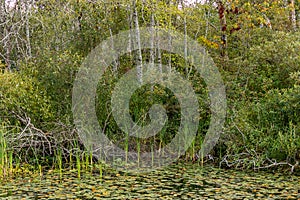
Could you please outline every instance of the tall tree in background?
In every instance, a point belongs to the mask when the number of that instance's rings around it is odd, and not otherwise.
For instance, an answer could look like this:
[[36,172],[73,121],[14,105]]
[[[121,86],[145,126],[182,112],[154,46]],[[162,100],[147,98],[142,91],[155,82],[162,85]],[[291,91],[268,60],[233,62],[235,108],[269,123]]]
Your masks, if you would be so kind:
[[226,13],[226,9],[224,4],[222,0],[218,0],[220,1],[217,1],[218,9],[219,18],[220,22],[221,38],[221,56],[223,57],[227,57],[227,34],[226,32],[227,28]]
[[143,81],[142,79],[143,75],[143,62],[141,46],[139,26],[139,20],[137,8],[137,1],[135,0],[133,0],[133,3],[132,3],[134,11],[133,12],[133,16],[135,27],[135,40],[136,46],[138,49],[138,54],[136,58],[137,72],[137,76],[140,83],[144,82]]
[[290,0],[289,4],[290,16],[290,21],[292,30],[294,30],[294,32],[297,28],[296,14],[295,5],[295,0]]
[[31,44],[30,40],[31,36],[31,26],[29,20],[31,14],[34,10],[34,1],[30,0],[18,0],[13,3],[6,1],[2,0],[0,4],[0,56],[3,60],[7,70],[9,71],[13,68],[17,68],[17,61],[25,58],[27,59],[32,56]]

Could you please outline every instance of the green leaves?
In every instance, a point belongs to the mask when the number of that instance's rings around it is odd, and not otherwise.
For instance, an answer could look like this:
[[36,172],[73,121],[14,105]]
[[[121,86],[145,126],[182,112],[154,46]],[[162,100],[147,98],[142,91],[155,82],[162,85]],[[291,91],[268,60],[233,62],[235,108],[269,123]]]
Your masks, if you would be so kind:
[[34,123],[44,122],[51,119],[52,115],[50,100],[47,96],[46,92],[37,84],[35,80],[22,75],[18,73],[13,73],[7,72],[5,73],[0,73],[0,83],[1,81],[0,90],[0,102],[1,118],[5,118],[11,116],[13,112],[21,115],[26,114],[31,118]]

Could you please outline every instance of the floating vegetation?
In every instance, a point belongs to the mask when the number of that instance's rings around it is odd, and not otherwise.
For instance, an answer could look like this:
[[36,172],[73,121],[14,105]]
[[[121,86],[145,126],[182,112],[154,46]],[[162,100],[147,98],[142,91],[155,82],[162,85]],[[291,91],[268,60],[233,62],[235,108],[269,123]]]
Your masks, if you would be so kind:
[[212,168],[208,167],[202,168],[195,164],[191,165],[185,165],[177,164],[163,169],[144,174],[140,174],[117,172],[110,169],[87,171],[82,171],[79,179],[77,170],[64,171],[62,175],[57,171],[50,171],[42,175],[38,174],[27,175],[24,177],[20,176],[13,179],[1,180],[0,195],[1,199],[84,199],[101,199],[105,198],[118,199],[213,199],[222,199],[263,198],[296,199],[300,199],[300,177],[295,175],[284,175],[279,173],[251,172],[245,172]]

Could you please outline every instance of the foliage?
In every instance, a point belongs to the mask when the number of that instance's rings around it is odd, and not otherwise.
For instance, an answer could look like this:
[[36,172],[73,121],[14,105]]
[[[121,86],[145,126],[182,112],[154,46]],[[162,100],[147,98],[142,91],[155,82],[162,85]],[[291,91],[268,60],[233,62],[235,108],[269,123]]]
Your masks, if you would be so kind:
[[21,74],[12,72],[7,72],[3,73],[0,73],[0,83],[1,81],[0,90],[0,104],[1,116],[2,122],[14,121],[14,119],[11,119],[11,116],[18,115],[22,115],[25,113],[31,118],[33,123],[40,124],[47,121],[52,120],[53,114],[52,109],[50,104],[51,100],[47,95],[46,91],[42,89],[42,88],[35,79],[27,77]]
[[[19,135],[26,125],[17,116],[30,121],[34,128],[50,133],[52,145],[56,146],[55,140],[64,138],[70,130],[79,147],[81,143],[73,134],[74,127],[63,131],[56,124],[61,123],[69,127],[72,123],[71,98],[72,88],[76,73],[83,60],[94,47],[107,38],[124,30],[135,27],[136,21],[141,26],[156,26],[181,32],[198,41],[214,60],[223,76],[226,87],[229,107],[226,128],[218,145],[210,155],[220,162],[226,160],[226,156],[246,153],[249,164],[259,159],[262,166],[263,160],[273,159],[295,163],[300,160],[299,149],[300,114],[299,95],[300,37],[299,30],[293,28],[290,14],[293,8],[283,0],[250,2],[245,0],[232,0],[224,1],[224,13],[226,20],[226,30],[222,30],[218,9],[212,1],[188,6],[179,1],[158,1],[154,0],[140,1],[86,1],[70,0],[58,3],[52,0],[41,0],[24,13],[21,9],[15,8],[10,12],[16,14],[1,18],[0,45],[0,92],[1,130]],[[136,143],[146,150],[150,142],[156,149],[166,144],[174,137],[180,121],[180,110],[178,101],[171,91],[160,86],[147,85],[135,92],[131,99],[130,105],[132,118],[143,125],[149,123],[148,109],[155,103],[162,103],[167,111],[169,121],[159,136],[141,141],[124,139],[124,134],[118,127],[111,114],[110,106],[111,94],[118,79],[134,66],[137,52],[120,57],[116,65],[118,72],[114,71],[112,66],[105,74],[98,84],[96,108],[98,120],[101,126],[105,128],[105,133],[116,143],[128,150],[138,148]],[[191,66],[187,65],[184,58],[155,49],[155,62],[170,65],[183,76],[188,78],[198,96],[201,117],[197,137],[187,154],[187,159],[196,159],[199,150],[209,124],[210,116],[208,93],[204,82]],[[49,155],[61,169],[63,161],[54,157],[67,154],[71,139],[67,143],[60,142],[56,152]],[[142,57],[145,61],[150,59],[150,50],[142,50]],[[58,138],[59,130],[65,134]],[[299,2],[294,6],[298,13]],[[223,45],[225,35],[227,46]],[[26,157],[25,153],[18,156]],[[137,14],[137,21],[133,18]],[[39,153],[46,150],[40,149]]]
[[44,54],[33,60],[28,61],[28,62],[25,66],[21,65],[21,69],[27,74],[36,78],[42,90],[46,91],[46,95],[52,100],[49,103],[52,108],[53,115],[60,120],[63,121],[70,119],[71,113],[71,106],[72,86],[75,79],[76,72],[80,65],[82,58],[79,54],[71,52],[67,50],[61,52],[53,51],[44,51]]

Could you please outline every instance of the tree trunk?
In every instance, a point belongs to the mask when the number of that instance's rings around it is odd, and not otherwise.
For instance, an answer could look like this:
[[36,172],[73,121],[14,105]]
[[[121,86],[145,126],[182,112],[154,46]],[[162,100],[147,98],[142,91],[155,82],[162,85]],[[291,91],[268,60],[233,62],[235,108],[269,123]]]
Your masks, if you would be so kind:
[[187,59],[188,55],[187,48],[187,25],[185,6],[184,1],[182,0],[181,3],[182,10],[184,15],[183,17],[184,35],[184,63],[185,65],[186,77],[190,76],[189,75],[189,71]]
[[221,56],[223,57],[227,57],[227,33],[226,35],[227,26],[225,12],[225,7],[224,3],[220,0],[216,3],[218,3],[218,11],[220,23],[221,37]]
[[[26,5],[25,21],[26,25],[25,23],[26,29],[26,38],[27,46],[26,44],[27,48],[27,53],[30,58],[32,57],[31,43],[30,38],[30,32],[29,17],[31,7],[29,3],[29,0],[27,0],[25,1]],[[31,1],[31,5],[33,4]]]
[[289,8],[290,12],[290,21],[292,30],[296,31],[297,27],[296,16],[295,6],[295,2],[294,0],[290,0]]
[[143,83],[142,76],[143,78],[143,71],[142,54],[141,47],[140,34],[139,27],[138,14],[137,9],[136,0],[133,1],[133,5],[134,11],[133,16],[135,23],[135,40],[138,50],[138,54],[136,59],[137,69],[137,75],[138,79],[141,84]]
[[155,37],[154,39],[155,33],[154,29],[155,21],[153,12],[155,11],[152,10],[150,22],[150,32],[151,36],[150,47],[151,45],[150,54],[150,64],[151,68],[154,68],[155,54],[154,45],[154,41]]
[[[161,73],[162,75],[162,58],[161,54],[160,41],[158,35],[157,38],[157,60],[160,74]],[[157,26],[159,26],[159,20],[157,23]]]

